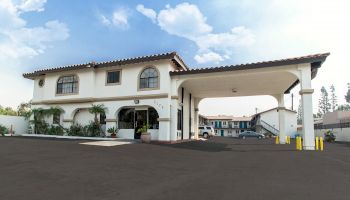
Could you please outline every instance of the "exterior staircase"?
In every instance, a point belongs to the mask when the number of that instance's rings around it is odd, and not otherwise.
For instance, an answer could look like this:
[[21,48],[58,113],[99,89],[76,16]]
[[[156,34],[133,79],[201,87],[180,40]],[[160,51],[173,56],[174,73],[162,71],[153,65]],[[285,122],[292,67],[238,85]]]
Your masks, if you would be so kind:
[[276,136],[277,135],[279,135],[279,130],[272,126],[266,122],[262,120],[259,120],[257,124],[257,125],[261,125],[261,127],[272,134]]

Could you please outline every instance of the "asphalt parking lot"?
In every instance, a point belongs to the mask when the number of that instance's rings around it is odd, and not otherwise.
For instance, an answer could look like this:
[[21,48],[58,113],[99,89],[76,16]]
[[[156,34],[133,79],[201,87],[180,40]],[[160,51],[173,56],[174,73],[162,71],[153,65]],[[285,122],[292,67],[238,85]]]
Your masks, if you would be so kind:
[[277,199],[318,199],[350,199],[350,144],[326,144],[324,152],[306,151],[300,152],[294,150],[294,144],[288,145],[275,145],[272,140],[257,140],[253,139],[243,140],[228,138],[214,138],[207,141],[195,141],[172,145],[144,144],[132,144],[117,146],[100,146],[80,145],[80,141],[36,139],[13,137],[0,137],[0,199],[9,200],[23,199],[30,200],[48,199],[52,200],[107,199],[242,199],[266,199],[270,200]]

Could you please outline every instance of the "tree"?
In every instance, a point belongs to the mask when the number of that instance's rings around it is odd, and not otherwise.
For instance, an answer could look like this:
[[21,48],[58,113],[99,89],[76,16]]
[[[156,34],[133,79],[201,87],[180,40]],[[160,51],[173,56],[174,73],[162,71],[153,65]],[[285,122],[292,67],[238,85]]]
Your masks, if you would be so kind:
[[342,104],[344,105],[339,105],[337,108],[338,111],[345,111],[350,110],[350,105],[346,104]]
[[345,96],[346,102],[349,103],[350,103],[350,83],[348,83],[348,90],[346,95]]
[[329,101],[330,101],[328,95],[328,93],[324,86],[322,86],[321,91],[321,96],[319,100],[319,113],[322,115],[328,112],[329,112],[329,111],[331,107],[331,105]]
[[297,124],[302,124],[302,103],[300,99],[299,102],[298,110],[297,119]]
[[107,110],[107,108],[102,104],[96,105],[92,104],[92,107],[89,108],[89,113],[94,114],[94,123],[97,125],[99,125],[100,121],[99,123],[98,115],[101,114],[105,114]]
[[30,103],[21,103],[17,108],[17,115],[19,116],[23,116],[25,117],[30,113],[31,105]]
[[337,97],[335,93],[335,88],[333,84],[332,84],[330,88],[331,96],[331,105],[332,111],[335,111],[337,106],[338,106],[337,101]]
[[17,112],[13,109],[10,107],[2,108],[4,107],[0,106],[0,115],[7,115],[16,116],[17,114]]

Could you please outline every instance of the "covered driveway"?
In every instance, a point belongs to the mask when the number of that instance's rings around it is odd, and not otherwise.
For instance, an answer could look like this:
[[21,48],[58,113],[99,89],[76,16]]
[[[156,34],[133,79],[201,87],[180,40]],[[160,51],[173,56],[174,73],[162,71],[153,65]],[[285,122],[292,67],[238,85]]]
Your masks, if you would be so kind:
[[[300,84],[300,89],[299,94],[301,95],[302,107],[303,135],[303,145],[305,150],[314,150],[315,146],[314,141],[312,94],[314,90],[311,85],[311,80],[316,77],[318,70],[329,55],[329,53],[325,53],[293,58],[263,62],[244,64],[240,65],[224,66],[213,68],[205,68],[170,72],[172,79],[172,109],[176,108],[179,103],[182,107],[186,102],[183,101],[183,96],[188,94],[189,98],[189,110],[188,108],[189,119],[183,118],[185,128],[190,132],[193,130],[197,139],[198,137],[198,104],[203,98],[233,97],[263,95],[269,95],[275,97],[278,103],[279,119],[280,143],[285,145],[286,139],[285,134],[286,130],[285,111],[284,95],[290,92],[296,85]],[[176,118],[176,109],[172,110],[172,119]],[[172,131],[176,131],[176,125],[174,121],[172,125]],[[193,105],[194,113],[190,113]],[[170,135],[178,135],[177,132]],[[191,119],[193,115],[194,120]]]

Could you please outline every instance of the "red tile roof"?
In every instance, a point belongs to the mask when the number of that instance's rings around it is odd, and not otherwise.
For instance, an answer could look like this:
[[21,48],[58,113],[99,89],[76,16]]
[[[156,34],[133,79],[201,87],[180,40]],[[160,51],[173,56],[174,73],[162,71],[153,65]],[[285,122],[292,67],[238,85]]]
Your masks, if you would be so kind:
[[193,74],[204,73],[219,72],[228,71],[243,70],[260,68],[271,67],[287,65],[298,64],[307,63],[311,63],[312,65],[316,65],[319,67],[326,59],[330,54],[331,53],[324,53],[320,54],[316,54],[298,57],[268,61],[259,62],[242,64],[234,65],[230,65],[214,67],[200,68],[196,68],[185,71],[181,71],[181,70],[170,72],[170,75],[180,75]]
[[179,55],[175,52],[169,52],[167,53],[150,55],[138,57],[129,58],[125,59],[114,60],[105,62],[101,62],[97,63],[93,62],[79,64],[69,65],[58,67],[50,67],[39,70],[34,71],[34,72],[22,74],[26,78],[31,78],[37,76],[43,75],[47,73],[58,72],[64,71],[75,70],[91,68],[100,68],[104,67],[120,65],[133,64],[144,62],[154,61],[158,60],[169,59],[177,63],[175,64],[180,65],[184,67],[185,72],[188,68],[183,61]]

